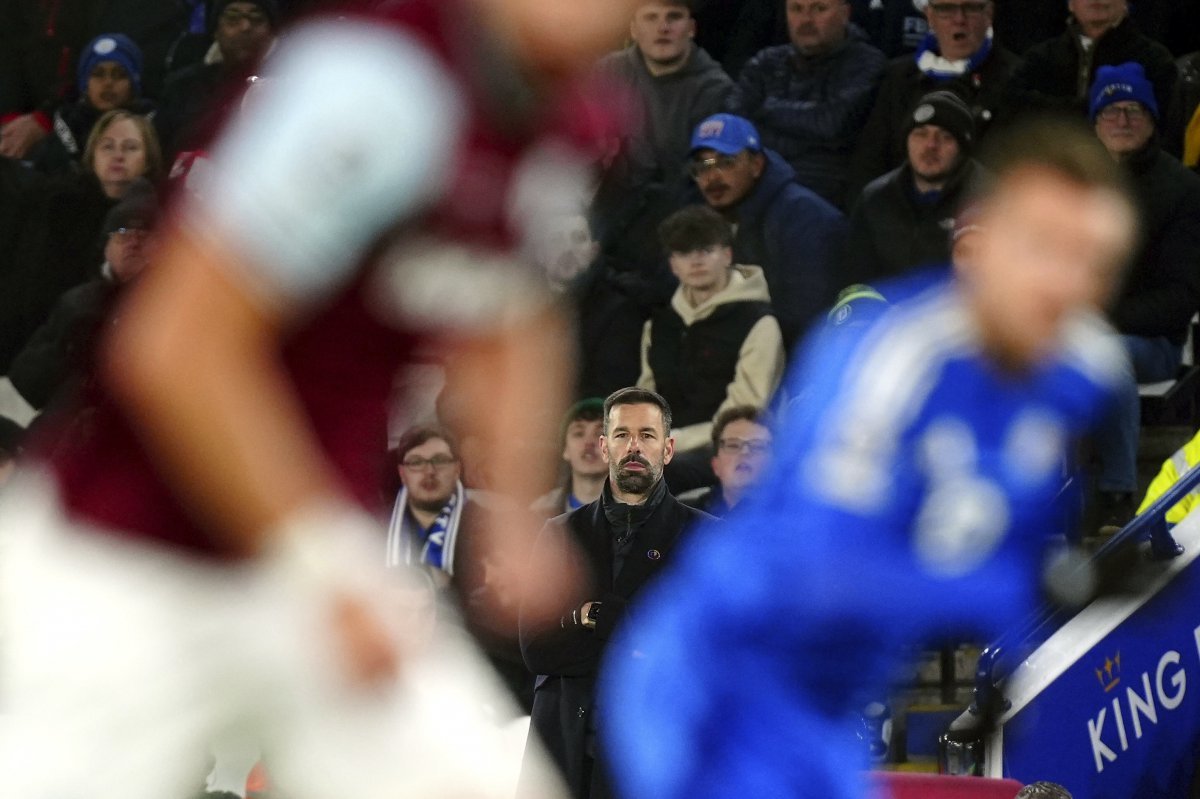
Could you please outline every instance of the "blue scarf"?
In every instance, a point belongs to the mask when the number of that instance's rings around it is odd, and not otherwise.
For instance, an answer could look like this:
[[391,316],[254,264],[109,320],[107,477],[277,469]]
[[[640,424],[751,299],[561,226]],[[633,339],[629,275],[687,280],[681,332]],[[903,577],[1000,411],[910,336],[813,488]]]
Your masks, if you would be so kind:
[[464,489],[462,483],[457,481],[454,492],[427,530],[422,530],[407,511],[407,489],[403,488],[398,493],[388,531],[386,566],[412,565],[425,565],[453,576],[456,542],[464,501]]
[[993,46],[993,34],[990,28],[980,49],[967,59],[951,61],[941,55],[933,32],[927,34],[913,55],[919,70],[923,73],[939,81],[949,80],[977,71],[990,54]]

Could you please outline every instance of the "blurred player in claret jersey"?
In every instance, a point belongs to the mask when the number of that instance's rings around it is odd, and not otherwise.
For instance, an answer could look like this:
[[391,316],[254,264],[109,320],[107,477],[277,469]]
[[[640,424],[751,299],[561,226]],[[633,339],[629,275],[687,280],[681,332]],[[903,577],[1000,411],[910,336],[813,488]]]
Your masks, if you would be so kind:
[[[262,736],[275,783],[293,798],[492,796],[478,768],[484,759],[468,707],[487,693],[469,656],[449,640],[415,640],[422,625],[400,623],[404,594],[379,574],[383,541],[369,513],[384,452],[387,402],[394,375],[417,346],[440,346],[457,370],[458,402],[479,417],[465,422],[495,468],[496,490],[513,500],[492,524],[499,559],[539,526],[522,512],[551,482],[525,444],[548,439],[565,403],[564,327],[539,278],[521,265],[522,247],[545,215],[540,204],[578,197],[601,119],[574,82],[619,37],[633,10],[628,0],[410,0],[362,4],[292,30],[264,68],[264,88],[217,140],[202,188],[176,208],[159,265],[122,307],[103,355],[87,436],[64,440],[48,431],[33,465],[6,496],[0,602],[0,796],[25,798],[164,799],[188,795],[212,737],[233,728]],[[543,574],[537,588],[554,594]]]
[[903,299],[854,336],[837,329],[819,332],[796,367],[789,393],[806,392],[776,434],[776,458],[760,489],[718,530],[699,535],[648,595],[608,659],[608,680],[598,704],[609,713],[602,728],[622,795],[660,799],[735,797],[847,799],[866,796],[867,746],[855,740],[855,721],[866,702],[880,695],[912,645],[943,636],[993,636],[1031,610],[1037,601],[1044,549],[1059,517],[1054,506],[1068,446],[1099,420],[1127,363],[1098,311],[1115,291],[1134,236],[1134,217],[1114,162],[1081,131],[1042,124],[1016,131],[989,161],[995,177],[980,197],[972,243],[955,265],[917,287],[879,287],[884,296]]

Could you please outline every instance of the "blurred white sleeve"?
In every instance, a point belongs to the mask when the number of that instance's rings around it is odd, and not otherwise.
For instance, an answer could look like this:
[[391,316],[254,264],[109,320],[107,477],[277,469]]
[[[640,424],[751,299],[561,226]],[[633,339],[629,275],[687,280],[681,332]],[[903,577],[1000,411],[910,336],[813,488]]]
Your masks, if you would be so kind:
[[223,249],[233,252],[248,284],[271,301],[302,305],[330,292],[352,274],[365,250],[398,219],[417,212],[439,195],[447,179],[464,115],[458,90],[433,55],[412,38],[399,31],[355,21],[325,21],[293,32],[270,59],[263,87],[256,87],[216,146],[210,166],[184,217],[194,235],[216,237]]

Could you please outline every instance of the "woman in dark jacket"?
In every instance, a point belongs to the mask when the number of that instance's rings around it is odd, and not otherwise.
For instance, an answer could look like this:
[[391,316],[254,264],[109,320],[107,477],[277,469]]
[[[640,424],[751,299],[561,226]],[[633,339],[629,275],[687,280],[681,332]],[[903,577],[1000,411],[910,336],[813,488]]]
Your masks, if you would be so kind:
[[30,188],[23,201],[9,246],[0,246],[0,270],[0,369],[6,372],[14,355],[21,349],[31,333],[43,322],[61,293],[94,277],[102,260],[101,228],[105,216],[140,176],[156,181],[162,173],[161,156],[153,128],[144,117],[122,110],[113,110],[100,117],[86,143],[83,159],[84,173],[49,179]]

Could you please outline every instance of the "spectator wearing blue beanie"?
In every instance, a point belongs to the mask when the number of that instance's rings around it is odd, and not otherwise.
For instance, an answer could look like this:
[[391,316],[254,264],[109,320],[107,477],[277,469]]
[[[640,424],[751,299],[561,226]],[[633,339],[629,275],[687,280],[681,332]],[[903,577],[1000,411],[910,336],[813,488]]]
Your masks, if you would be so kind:
[[[119,33],[110,33],[98,36],[89,43],[80,56],[77,74],[77,86],[80,96],[88,95],[93,76],[97,66],[109,63],[120,65],[131,85],[132,95],[125,102],[141,94],[141,80],[143,65],[143,57],[140,49],[129,37]],[[123,106],[123,103],[115,103],[111,107],[99,109],[104,111]]]
[[[1098,138],[1128,176],[1139,218],[1141,240],[1120,294],[1111,306],[1109,317],[1126,347],[1136,382],[1144,383],[1171,379],[1177,374],[1190,319],[1200,308],[1200,203],[1200,178],[1160,148],[1157,130],[1161,112],[1153,86],[1141,63],[1129,62],[1099,68],[1089,91],[1089,114]],[[1130,379],[1119,396],[1119,406],[1096,436],[1100,524],[1121,525],[1133,516],[1137,483],[1136,461],[1140,411],[1135,381]]]
[[108,111],[123,109],[145,116],[153,116],[154,106],[142,97],[143,55],[137,44],[129,37],[120,33],[104,33],[92,39],[80,54],[77,69],[78,100],[61,104],[53,113],[51,134],[34,146],[29,155],[29,161],[37,171],[52,175],[78,171],[87,138],[99,117]]
[[1007,89],[1006,113],[1018,116],[1039,113],[1054,113],[1081,117],[1089,111],[1090,90],[1100,79],[1100,69],[1135,62],[1144,68],[1144,75],[1152,86],[1156,107],[1166,111],[1178,76],[1173,56],[1163,45],[1143,34],[1129,14],[1127,0],[1112,0],[1103,3],[1092,0],[1068,0],[1070,14],[1065,31],[1059,36],[1032,46],[1010,78]]
[[1156,100],[1153,86],[1146,76],[1144,67],[1138,62],[1128,62],[1123,64],[1099,67],[1090,92],[1089,119],[1094,123],[1103,110],[1116,103],[1137,102],[1152,116],[1156,123],[1160,118],[1159,108]]

